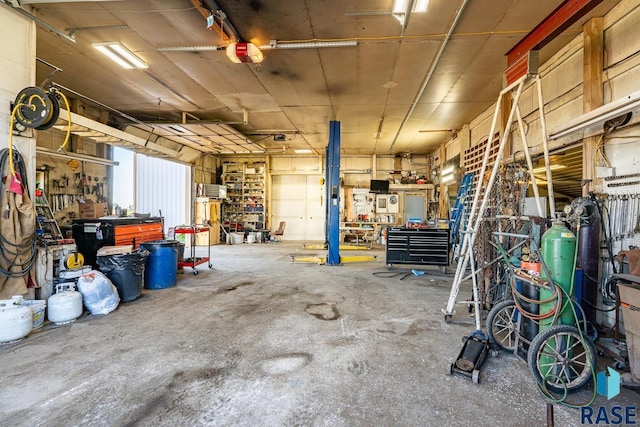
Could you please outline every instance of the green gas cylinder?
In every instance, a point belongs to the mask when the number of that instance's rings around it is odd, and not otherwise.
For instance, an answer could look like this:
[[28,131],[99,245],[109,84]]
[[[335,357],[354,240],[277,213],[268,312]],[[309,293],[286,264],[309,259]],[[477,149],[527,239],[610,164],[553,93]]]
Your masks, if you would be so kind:
[[[552,281],[558,286],[565,290],[562,300],[562,309],[557,318],[557,323],[568,325],[575,325],[575,320],[571,304],[565,295],[574,296],[573,281],[575,265],[574,261],[576,250],[576,235],[561,222],[554,222],[551,227],[543,234],[541,241],[541,252],[543,260],[547,267]],[[540,314],[544,314],[548,313],[554,309],[556,302],[554,301],[540,305]],[[554,317],[552,315],[550,318],[542,320],[540,324],[540,332],[552,325]],[[553,292],[546,289],[540,289],[540,300],[547,300],[552,297]],[[548,279],[543,268],[540,275],[544,278]]]

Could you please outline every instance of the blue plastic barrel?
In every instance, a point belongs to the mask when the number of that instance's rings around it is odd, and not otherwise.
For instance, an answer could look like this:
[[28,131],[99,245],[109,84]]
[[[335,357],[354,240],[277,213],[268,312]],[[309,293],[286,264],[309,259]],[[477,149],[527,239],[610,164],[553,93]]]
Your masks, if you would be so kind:
[[176,285],[177,273],[178,249],[179,243],[177,240],[160,240],[143,243],[139,246],[149,252],[146,262],[144,274],[144,285],[145,289],[162,289],[174,286]]

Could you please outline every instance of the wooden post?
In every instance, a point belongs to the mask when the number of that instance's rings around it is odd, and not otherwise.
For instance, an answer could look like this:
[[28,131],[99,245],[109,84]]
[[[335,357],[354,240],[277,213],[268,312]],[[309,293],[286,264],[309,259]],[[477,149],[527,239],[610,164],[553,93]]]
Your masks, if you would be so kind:
[[[512,107],[512,99],[511,92],[508,92],[503,95],[502,100],[500,107],[501,119],[502,124],[501,126],[502,130],[501,134],[504,133],[508,135],[508,138],[505,145],[505,153],[512,153],[512,149],[511,144],[512,144],[511,131],[511,123],[507,123],[509,119],[510,114]],[[497,138],[490,136],[489,139],[488,144],[492,144],[492,142]]]
[[[603,105],[603,80],[604,58],[603,17],[596,17],[591,19],[584,25],[583,32],[584,55],[583,70],[583,112],[586,113],[594,109]],[[591,191],[595,190],[595,182],[593,156],[599,137],[586,137],[583,142],[583,182],[590,182],[582,187],[582,193],[584,197]]]
[[[84,149],[82,136],[75,135],[71,135],[70,147],[69,151],[76,152]],[[82,102],[77,98],[73,98],[69,100],[70,102],[70,107],[72,112],[81,115],[83,115],[84,110]]]
[[442,172],[446,159],[446,147],[444,143],[440,147],[440,169],[440,196],[438,214],[438,218],[449,218],[449,198],[448,191],[445,191],[445,189],[449,188],[442,183]]

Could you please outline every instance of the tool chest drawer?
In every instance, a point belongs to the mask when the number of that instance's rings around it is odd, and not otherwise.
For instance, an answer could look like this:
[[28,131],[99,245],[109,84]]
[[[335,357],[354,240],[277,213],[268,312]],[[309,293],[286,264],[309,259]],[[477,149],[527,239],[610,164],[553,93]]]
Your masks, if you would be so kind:
[[387,229],[386,263],[388,267],[395,264],[440,265],[445,266],[449,265],[449,229],[423,229],[403,228],[391,228]]

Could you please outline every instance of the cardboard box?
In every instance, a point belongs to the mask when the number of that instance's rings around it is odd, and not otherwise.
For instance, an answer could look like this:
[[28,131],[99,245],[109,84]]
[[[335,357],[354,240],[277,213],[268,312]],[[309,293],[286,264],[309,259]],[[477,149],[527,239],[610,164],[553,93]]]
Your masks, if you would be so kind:
[[133,245],[120,245],[118,246],[103,246],[97,251],[96,256],[102,256],[119,255],[131,253],[133,250]]
[[93,218],[97,218],[101,217],[105,215],[105,205],[102,203],[96,203],[93,201],[88,199],[83,201],[78,200],[79,210],[79,218],[82,219]]

